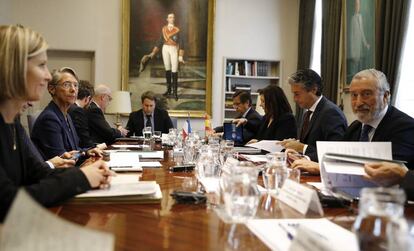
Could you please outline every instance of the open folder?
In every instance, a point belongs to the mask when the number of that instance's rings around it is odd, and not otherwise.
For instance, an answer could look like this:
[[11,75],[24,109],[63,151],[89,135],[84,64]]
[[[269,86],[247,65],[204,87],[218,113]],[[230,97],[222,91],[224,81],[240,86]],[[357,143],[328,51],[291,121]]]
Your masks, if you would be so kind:
[[364,164],[368,163],[386,161],[393,161],[392,159],[391,142],[317,142],[318,154],[320,157],[320,173],[323,186],[334,193],[341,193],[355,198],[359,197],[361,189],[365,187],[373,187],[378,186],[374,183],[363,178],[365,174],[364,168]]

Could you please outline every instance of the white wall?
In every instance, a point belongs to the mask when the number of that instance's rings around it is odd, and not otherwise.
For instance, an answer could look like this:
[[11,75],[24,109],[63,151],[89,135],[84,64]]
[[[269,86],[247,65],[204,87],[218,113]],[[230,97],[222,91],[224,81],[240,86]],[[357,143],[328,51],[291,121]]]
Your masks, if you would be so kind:
[[96,83],[106,83],[112,88],[116,90],[120,89],[121,35],[121,0],[79,0],[61,1],[39,0],[11,0],[9,6],[10,23],[19,23],[30,27],[44,35],[49,44],[51,49],[68,50],[95,51],[95,79]]
[[213,72],[213,94],[214,100],[212,109],[213,113],[213,125],[217,125],[221,122],[223,115],[223,61],[223,57],[252,58],[282,60],[282,77],[280,82],[286,93],[290,101],[292,101],[289,88],[286,84],[287,76],[296,70],[297,58],[297,48],[298,14],[299,8],[297,0],[218,0],[216,3],[216,15],[214,45]]
[[[120,69],[122,32],[121,27],[121,0],[73,0],[67,1],[33,0],[1,0],[0,7],[0,14],[8,13],[5,20],[11,23],[19,23],[29,26],[43,34],[53,49],[81,50],[95,51],[95,77],[96,83],[106,83],[114,90],[120,90],[121,73]],[[213,105],[212,109],[213,125],[220,123],[223,116],[222,112],[223,78],[223,57],[239,57],[283,60],[281,84],[292,101],[289,89],[285,85],[287,76],[296,70],[297,54],[298,0],[216,0],[216,9],[213,64]],[[193,119],[192,126],[197,130],[201,130],[205,127],[202,119]],[[179,121],[179,128],[183,121]]]

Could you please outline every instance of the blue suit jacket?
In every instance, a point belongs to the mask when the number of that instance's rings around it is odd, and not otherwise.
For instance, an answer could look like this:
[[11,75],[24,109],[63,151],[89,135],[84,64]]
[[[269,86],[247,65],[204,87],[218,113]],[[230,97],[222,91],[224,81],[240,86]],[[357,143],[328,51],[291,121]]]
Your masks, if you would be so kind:
[[69,114],[67,114],[67,123],[63,114],[52,100],[38,117],[34,125],[31,138],[34,143],[43,156],[45,160],[58,156],[66,152],[74,150],[81,150],[79,146],[79,139],[71,118]]

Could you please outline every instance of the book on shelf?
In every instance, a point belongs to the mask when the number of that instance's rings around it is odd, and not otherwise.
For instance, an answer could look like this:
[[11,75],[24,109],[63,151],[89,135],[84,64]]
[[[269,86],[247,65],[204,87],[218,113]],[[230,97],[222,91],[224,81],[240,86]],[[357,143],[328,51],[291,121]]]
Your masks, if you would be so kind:
[[233,69],[234,67],[232,63],[230,61],[227,65],[226,70],[226,74],[228,75],[232,75],[233,73]]
[[241,90],[249,91],[250,93],[251,89],[251,85],[247,84],[234,84],[234,91]]
[[235,62],[235,70],[234,75],[239,76],[240,74],[239,63],[237,62]]
[[232,79],[231,78],[227,78],[226,85],[226,91],[231,91],[232,89]]

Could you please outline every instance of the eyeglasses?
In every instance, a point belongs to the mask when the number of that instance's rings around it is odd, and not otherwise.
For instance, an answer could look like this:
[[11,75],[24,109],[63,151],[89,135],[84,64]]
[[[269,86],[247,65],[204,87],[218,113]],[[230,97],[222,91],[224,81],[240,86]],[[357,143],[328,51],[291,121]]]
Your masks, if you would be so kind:
[[111,100],[113,99],[111,95],[107,94],[104,95],[107,96],[109,101],[113,101]]
[[61,86],[65,89],[70,89],[72,86],[74,89],[78,89],[79,85],[77,82],[74,82],[66,81],[60,84],[56,84]]

